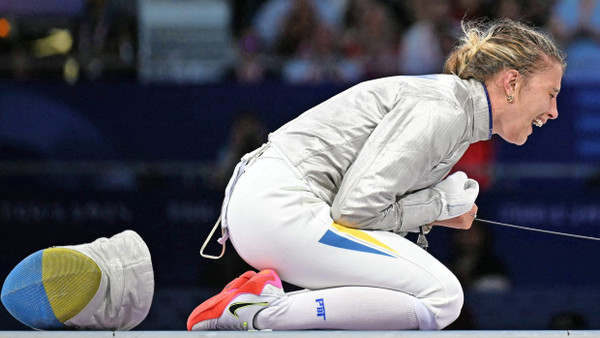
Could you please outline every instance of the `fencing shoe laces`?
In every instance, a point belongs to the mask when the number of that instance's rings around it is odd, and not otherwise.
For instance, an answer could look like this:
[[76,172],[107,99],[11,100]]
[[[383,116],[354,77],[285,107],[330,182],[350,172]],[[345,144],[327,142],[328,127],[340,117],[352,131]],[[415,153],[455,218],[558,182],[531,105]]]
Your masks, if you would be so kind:
[[255,330],[253,323],[254,318],[257,313],[281,298],[285,295],[280,278],[274,270],[268,269],[255,274],[249,271],[228,284],[222,292],[199,305],[190,315],[187,322],[187,329],[191,331],[216,330]]

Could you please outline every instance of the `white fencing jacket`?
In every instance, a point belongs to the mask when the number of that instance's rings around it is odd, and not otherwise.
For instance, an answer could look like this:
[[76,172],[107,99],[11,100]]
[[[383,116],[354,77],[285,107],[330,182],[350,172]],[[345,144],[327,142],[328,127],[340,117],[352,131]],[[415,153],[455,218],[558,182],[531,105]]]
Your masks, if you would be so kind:
[[316,195],[331,206],[331,214],[335,222],[346,226],[367,229],[391,230],[395,232],[414,231],[418,226],[431,223],[440,215],[442,206],[439,193],[430,188],[445,177],[464,153],[470,144],[491,138],[491,108],[486,89],[480,81],[464,80],[454,75],[428,75],[424,76],[395,76],[363,82],[310,109],[269,135],[269,142],[278,148],[303,175]]

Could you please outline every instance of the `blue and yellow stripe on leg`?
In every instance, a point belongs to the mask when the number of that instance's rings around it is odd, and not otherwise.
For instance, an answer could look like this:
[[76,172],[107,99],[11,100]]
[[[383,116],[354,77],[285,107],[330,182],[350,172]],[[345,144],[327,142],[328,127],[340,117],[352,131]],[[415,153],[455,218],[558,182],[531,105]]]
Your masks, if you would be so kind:
[[332,227],[334,229],[328,229],[324,235],[319,240],[319,242],[328,245],[349,250],[357,251],[393,257],[397,256],[397,252],[372,236],[363,230],[347,227],[333,222]]

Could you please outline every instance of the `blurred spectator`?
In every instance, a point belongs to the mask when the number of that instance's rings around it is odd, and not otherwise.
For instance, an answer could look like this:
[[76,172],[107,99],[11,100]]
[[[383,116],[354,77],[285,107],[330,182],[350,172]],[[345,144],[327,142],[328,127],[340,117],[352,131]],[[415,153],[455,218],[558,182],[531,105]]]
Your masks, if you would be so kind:
[[451,233],[452,237],[452,247],[450,261],[448,266],[457,277],[466,291],[479,291],[483,292],[496,291],[508,291],[511,287],[511,283],[504,264],[496,255],[493,250],[492,234],[487,227],[476,220],[471,229],[464,231],[455,231]]
[[[489,16],[488,8],[490,0],[454,0],[449,3],[449,5],[451,8],[451,15],[453,19],[458,21],[463,20],[469,20],[476,19]],[[503,0],[496,0],[499,2],[503,2]]]
[[308,44],[312,36],[314,36],[317,28],[320,24],[320,20],[313,4],[310,0],[296,0],[293,5],[286,14],[284,22],[276,40],[275,47],[275,53],[279,56],[285,58],[292,57]]
[[397,53],[400,27],[396,22],[392,9],[385,2],[376,0],[352,0],[347,8],[345,32],[343,38],[345,55],[352,60],[362,65],[364,78],[374,78],[393,75],[398,75],[397,62]]
[[544,0],[521,0],[520,3],[525,13],[524,20],[530,22],[534,25],[541,28],[546,27],[546,26],[551,15],[552,8],[557,0],[550,0],[552,1]]
[[[300,27],[307,27],[307,19],[313,22],[322,22],[334,27],[339,27],[341,24],[341,18],[346,5],[347,0],[267,0],[257,11],[255,18],[253,20],[253,26],[261,40],[267,50],[271,50],[276,44],[278,37],[286,30],[285,25],[291,25],[296,27],[288,27],[287,30],[294,30],[294,34],[303,34],[303,32],[299,32]],[[310,10],[312,16],[306,16]],[[311,31],[312,27],[307,28]]]
[[322,24],[315,31],[305,47],[293,58],[285,63],[282,70],[283,77],[287,82],[294,83],[339,83],[358,82],[362,77],[360,65],[345,58],[341,53],[339,43],[338,36],[332,27]]
[[135,77],[136,73],[137,26],[137,7],[135,1],[121,0],[88,0],[85,18],[79,23],[78,42],[78,52],[79,60],[84,69],[88,79],[95,80],[105,75]]
[[246,110],[234,115],[230,130],[229,140],[225,147],[221,149],[216,162],[209,182],[211,186],[218,190],[223,190],[226,186],[233,172],[235,167],[243,155],[261,146],[267,139],[267,131],[263,122],[255,112],[250,110]]
[[490,13],[491,17],[506,18],[528,22],[538,27],[544,27],[547,23],[551,9],[555,1],[535,0],[493,0],[490,5]]
[[515,20],[523,20],[526,15],[526,13],[522,5],[523,2],[520,0],[498,0],[493,3],[492,9],[492,13],[494,17],[503,18],[509,18]]
[[486,142],[478,142],[470,145],[466,152],[453,168],[451,172],[458,171],[463,171],[471,178],[475,179],[478,183],[481,191],[485,191],[486,189],[490,188],[493,182],[493,167],[495,160],[495,149],[493,140]]
[[252,27],[252,21],[256,14],[258,10],[263,4],[267,0],[229,0],[232,15],[230,24],[231,26],[231,31],[235,39],[239,39],[245,34],[248,29]]
[[344,14],[344,24],[342,32],[342,37],[344,53],[349,57],[358,60],[361,54],[363,53],[360,41],[358,36],[361,23],[362,17],[371,5],[374,0],[350,0]]
[[573,75],[575,76],[582,75],[589,77],[593,74],[599,74],[600,70],[600,32],[600,7],[598,1],[594,0],[559,0],[553,8],[551,18],[549,22],[548,28],[562,46],[566,53],[568,66],[566,72],[566,76]]
[[449,3],[443,0],[424,0],[412,2],[415,21],[403,34],[401,46],[399,54],[399,65],[400,73],[405,74],[419,74],[438,73],[442,72],[445,57],[450,51],[455,38],[454,37],[455,30],[458,29],[458,22],[450,17],[451,9]]
[[262,48],[262,45],[259,38],[251,28],[248,28],[239,38],[237,42],[236,55],[236,61],[232,69],[226,78],[236,82],[249,84],[254,83],[259,83],[269,79],[278,77],[277,70],[268,66],[270,63]]

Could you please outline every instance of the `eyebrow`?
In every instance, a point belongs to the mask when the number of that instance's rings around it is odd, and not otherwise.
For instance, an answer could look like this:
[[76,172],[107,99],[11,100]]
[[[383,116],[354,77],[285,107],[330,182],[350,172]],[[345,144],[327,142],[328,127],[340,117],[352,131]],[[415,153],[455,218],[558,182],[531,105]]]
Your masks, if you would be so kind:
[[555,93],[559,93],[560,90],[556,88],[552,88]]

